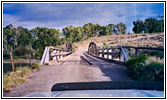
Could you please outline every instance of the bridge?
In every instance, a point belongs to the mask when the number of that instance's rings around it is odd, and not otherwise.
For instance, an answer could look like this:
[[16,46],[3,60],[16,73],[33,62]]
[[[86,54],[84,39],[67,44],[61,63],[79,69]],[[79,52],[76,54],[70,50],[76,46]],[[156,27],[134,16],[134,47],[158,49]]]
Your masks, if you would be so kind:
[[52,46],[49,46],[45,48],[42,59],[40,64],[44,66],[39,69],[38,69],[28,78],[27,82],[14,88],[13,89],[10,93],[5,95],[12,96],[22,96],[36,92],[50,92],[51,89],[53,85],[57,83],[78,82],[87,82],[108,81],[134,81],[134,79],[128,75],[126,67],[124,66],[124,62],[128,60],[131,56],[130,54],[129,56],[129,51],[131,50],[135,51],[135,56],[137,56],[140,54],[140,50],[159,50],[163,51],[163,48],[159,48],[139,47],[119,46],[115,47],[103,48],[99,48],[97,43],[93,42],[82,45],[79,45],[76,51],[72,51],[72,46],[69,42],[65,45],[64,49],[56,48]]
[[[130,54],[132,49],[135,53],[134,54],[135,57],[139,56],[140,52],[140,50],[158,50],[162,51],[165,49],[161,48],[143,47],[119,46],[104,48],[99,48],[95,42],[90,42],[92,43],[85,45],[87,46],[79,46],[77,50],[73,53],[72,49],[72,45],[68,42],[67,43],[65,46],[64,50],[52,47],[46,47],[41,61],[41,65],[54,66],[60,67],[65,70],[68,69],[72,70],[70,72],[66,70],[66,73],[71,74],[77,75],[75,76],[68,75],[67,77],[71,76],[76,81],[75,77],[78,75],[79,80],[77,79],[79,82],[80,78],[80,76],[85,77],[90,77],[90,79],[85,79],[85,81],[91,81],[106,80],[113,81],[134,80],[128,75],[127,70],[124,64],[124,62],[128,60],[131,56]],[[89,74],[86,73],[89,72]],[[69,79],[65,80],[66,81]],[[93,78],[92,76],[93,74]]]
[[[89,64],[93,64],[91,62],[91,60],[93,60],[88,58],[94,57],[96,59],[100,59],[104,61],[112,61],[119,64],[122,64],[130,58],[129,54],[128,54],[127,50],[134,49],[135,51],[135,57],[139,56],[139,51],[140,49],[145,50],[157,50],[162,51],[165,49],[161,48],[144,47],[140,47],[124,46],[118,46],[106,48],[98,48],[98,47],[95,42],[91,42],[88,47],[88,50],[81,53],[80,58],[81,61],[85,61]],[[41,61],[40,65],[48,65],[52,62],[58,62],[59,60],[60,59],[71,54],[72,54],[72,47],[71,43],[67,42],[67,44],[65,46],[64,50],[62,49],[56,48],[52,46],[48,47],[45,48]],[[96,63],[95,61],[94,63]],[[131,51],[130,52],[131,54]]]

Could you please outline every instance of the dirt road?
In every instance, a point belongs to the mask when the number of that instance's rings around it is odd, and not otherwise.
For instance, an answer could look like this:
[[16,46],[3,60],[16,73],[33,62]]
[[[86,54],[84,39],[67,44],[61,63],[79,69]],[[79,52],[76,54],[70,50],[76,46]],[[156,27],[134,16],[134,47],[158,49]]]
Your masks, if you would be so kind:
[[[57,83],[76,82],[85,82],[104,81],[132,80],[129,76],[127,76],[126,68],[125,67],[114,63],[110,63],[103,61],[100,60],[93,57],[84,55],[84,54],[87,50],[88,44],[86,44],[86,45],[78,47],[78,50],[74,53],[69,56],[63,58],[58,61],[60,62],[53,61],[50,66],[43,66],[42,68],[38,69],[31,74],[30,77],[27,78],[27,82],[26,82],[23,84],[16,86],[18,87],[13,88],[11,92],[8,92],[4,93],[4,96],[10,97],[17,96],[15,97],[23,96],[36,92],[50,92],[53,85]],[[94,65],[90,65],[82,59],[83,57],[92,61]]]

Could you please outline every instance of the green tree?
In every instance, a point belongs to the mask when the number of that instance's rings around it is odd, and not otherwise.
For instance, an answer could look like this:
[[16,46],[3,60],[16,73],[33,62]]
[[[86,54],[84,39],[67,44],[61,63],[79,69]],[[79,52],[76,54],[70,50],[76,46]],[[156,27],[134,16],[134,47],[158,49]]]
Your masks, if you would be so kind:
[[125,24],[121,22],[122,23],[117,24],[117,26],[116,26],[118,30],[119,34],[125,34],[126,26]]
[[92,29],[93,33],[92,31],[93,36],[99,36],[102,31],[103,31],[103,27],[98,24],[93,24],[93,31]]
[[[161,32],[161,26],[162,28],[162,32],[164,32],[164,20],[160,21],[162,20],[157,20],[157,21],[156,25],[157,23],[155,30],[155,32]],[[162,27],[161,25],[162,22]]]
[[[160,25],[158,25],[158,20],[154,18],[149,18],[145,20],[144,25],[144,33],[154,33],[159,31],[160,33]],[[158,27],[159,27],[159,28],[158,29]]]
[[[13,56],[14,50],[15,50],[20,47],[22,46],[23,48],[24,46],[29,44],[31,40],[31,35],[27,29],[25,28],[20,27],[22,26],[16,26],[11,24],[9,25],[4,28],[3,29],[3,44],[4,42],[3,46],[4,52],[8,53],[9,55],[10,53],[10,57],[12,66],[12,71],[15,71]],[[29,35],[29,37],[27,37],[25,36]]]
[[82,40],[83,33],[82,35],[83,31],[83,28],[81,27],[74,27],[74,30],[73,35],[74,33],[73,38],[73,42],[77,42],[81,40]]
[[17,41],[18,41],[18,46],[20,47],[24,47],[28,45],[31,45],[32,38],[32,34],[30,33],[28,29],[20,27],[20,31],[19,32],[20,34]]
[[74,26],[70,25],[71,26],[68,26],[62,29],[63,33],[63,35],[67,38],[65,39],[69,41],[70,40],[71,42],[74,34]]
[[115,31],[114,28],[114,24],[109,24],[105,26],[103,26],[103,35],[113,35],[111,34]]
[[43,51],[46,46],[55,46],[60,44],[60,34],[61,34],[59,30],[51,28],[51,29],[44,27],[37,27],[33,29],[30,31],[34,34],[33,39],[34,43],[33,41],[32,48],[36,50],[37,50],[37,52],[36,57],[37,55],[40,59],[41,58]]
[[84,36],[85,34],[86,38],[92,37],[93,36],[94,24],[90,23],[86,24],[83,26],[84,32]]
[[142,21],[138,19],[137,21],[133,21],[133,26],[134,24],[133,31],[135,33],[142,33],[144,30],[144,25],[143,21]]

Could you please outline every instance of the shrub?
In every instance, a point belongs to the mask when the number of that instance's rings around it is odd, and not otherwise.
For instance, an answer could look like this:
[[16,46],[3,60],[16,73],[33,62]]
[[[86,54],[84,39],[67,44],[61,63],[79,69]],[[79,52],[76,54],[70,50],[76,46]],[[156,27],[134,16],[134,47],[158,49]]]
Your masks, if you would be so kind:
[[[138,56],[137,58],[133,57],[135,58],[130,58],[129,60],[125,62],[125,64],[128,68],[131,74],[132,72],[132,74],[136,71],[134,70],[139,70],[137,69],[139,64],[142,65],[146,62],[149,62],[147,61],[148,57],[149,56],[144,55],[140,55],[142,56]],[[137,71],[137,73],[138,73],[138,72]]]
[[151,77],[153,81],[154,78],[155,81],[159,81],[163,82],[164,80],[164,64],[162,63],[157,62],[153,62],[149,64],[146,68],[147,72],[150,72],[148,73],[152,75],[151,76],[150,79]]
[[135,79],[145,81],[154,81],[163,82],[164,76],[164,64],[162,63],[157,62],[153,61],[149,61],[148,56],[144,55],[142,55],[136,58],[132,58],[130,59],[125,63],[127,67],[128,68],[130,73]]

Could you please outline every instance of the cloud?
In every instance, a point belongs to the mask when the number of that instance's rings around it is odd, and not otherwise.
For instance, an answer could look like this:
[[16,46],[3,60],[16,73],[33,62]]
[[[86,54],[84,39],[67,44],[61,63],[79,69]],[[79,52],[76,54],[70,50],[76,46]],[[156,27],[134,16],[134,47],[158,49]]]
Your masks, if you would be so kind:
[[70,25],[78,26],[82,26],[87,23],[91,22],[92,23],[97,23],[103,25],[111,24],[116,24],[120,22],[121,22],[125,23],[128,27],[128,31],[132,31],[132,21],[139,19],[140,19],[144,20],[145,18],[157,16],[159,14],[157,13],[163,14],[163,10],[161,10],[165,7],[161,4],[152,4],[150,3],[146,4],[126,3],[75,3],[7,3],[3,4],[3,26],[5,26],[9,24],[15,24],[20,25],[29,29],[35,28],[35,27],[39,26],[43,27],[58,28],[61,30],[64,27]]

